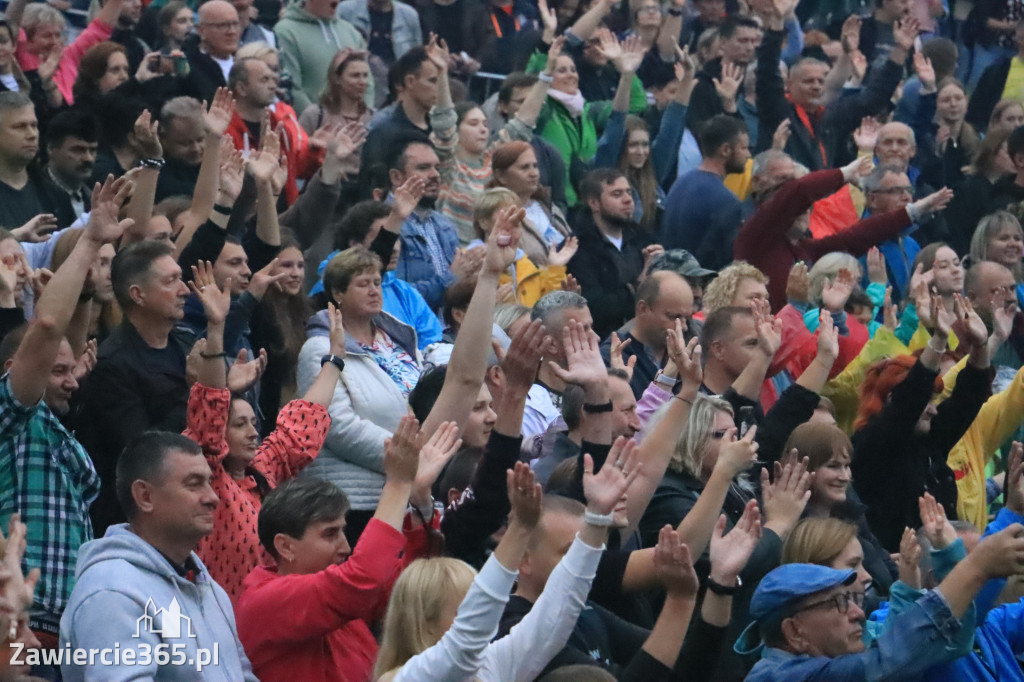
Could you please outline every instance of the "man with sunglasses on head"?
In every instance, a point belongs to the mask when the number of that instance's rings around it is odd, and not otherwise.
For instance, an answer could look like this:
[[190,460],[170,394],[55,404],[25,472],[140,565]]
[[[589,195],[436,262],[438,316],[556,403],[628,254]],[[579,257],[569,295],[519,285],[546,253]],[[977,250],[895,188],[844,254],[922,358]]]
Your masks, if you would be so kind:
[[[797,682],[801,680],[827,680],[837,682],[872,679],[918,680],[926,670],[959,656],[958,646],[975,624],[974,598],[989,580],[1019,573],[1024,567],[1024,526],[1014,523],[1002,531],[986,537],[936,588],[927,592],[902,613],[891,617],[884,632],[867,648],[864,642],[863,586],[857,584],[854,569],[839,570],[811,564],[788,564],[778,567],[763,578],[750,603],[750,615],[754,620],[735,644],[737,654],[761,652],[761,658],[746,678],[747,682]],[[763,642],[752,647],[755,628]]]

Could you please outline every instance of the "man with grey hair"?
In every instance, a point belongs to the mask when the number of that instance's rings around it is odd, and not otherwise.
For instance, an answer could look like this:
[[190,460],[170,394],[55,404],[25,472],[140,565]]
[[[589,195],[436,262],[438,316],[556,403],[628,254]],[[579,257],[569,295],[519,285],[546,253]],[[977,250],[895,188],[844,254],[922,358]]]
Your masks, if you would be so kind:
[[589,330],[594,322],[587,301],[582,295],[569,291],[553,291],[540,298],[531,310],[531,320],[540,320],[553,338],[552,350],[544,356],[538,373],[537,382],[529,393],[524,414],[522,432],[525,439],[543,434],[553,422],[559,419],[562,395],[567,385],[549,367],[548,362],[553,362],[564,368],[567,366],[561,331],[572,321],[578,322]]
[[[44,241],[46,236],[33,231],[26,224],[40,214],[58,213],[56,228],[68,227],[75,218],[69,202],[61,199],[58,189],[46,182],[43,175],[30,165],[35,158],[39,149],[39,134],[37,120],[33,104],[26,93],[9,91],[0,93],[0,225],[13,229],[17,237],[26,241]],[[21,228],[25,228],[24,235],[20,234]]]
[[198,43],[186,42],[184,49],[190,65],[190,71],[186,81],[185,92],[201,101],[212,101],[218,87],[226,86],[230,70],[234,63],[234,55],[238,48],[241,31],[241,25],[238,13],[234,6],[225,0],[210,0],[200,6],[197,13],[196,30],[199,37]]
[[170,196],[191,195],[194,191],[204,150],[206,134],[203,119],[203,107],[199,101],[191,97],[181,96],[167,101],[160,111],[159,124],[159,136],[164,156],[165,164],[160,172],[157,184],[156,202]]

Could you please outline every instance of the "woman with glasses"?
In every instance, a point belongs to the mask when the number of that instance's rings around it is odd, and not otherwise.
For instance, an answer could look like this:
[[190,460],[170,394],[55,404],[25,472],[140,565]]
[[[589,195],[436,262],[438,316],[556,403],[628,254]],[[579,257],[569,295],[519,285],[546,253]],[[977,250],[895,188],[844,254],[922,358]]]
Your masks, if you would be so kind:
[[[917,299],[917,313],[932,335],[918,358],[903,356],[883,360],[870,367],[862,384],[860,405],[851,440],[853,445],[852,470],[855,491],[867,506],[866,518],[883,547],[890,552],[897,551],[904,528],[921,525],[916,498],[926,490],[931,491],[949,515],[956,518],[957,487],[953,472],[947,463],[949,453],[971,425],[991,391],[989,336],[985,325],[968,301],[955,293],[953,310],[947,309],[940,296]],[[939,371],[953,322],[958,322],[957,340],[969,353],[967,362],[956,378],[956,385],[949,397],[936,406],[933,398],[944,389]]]

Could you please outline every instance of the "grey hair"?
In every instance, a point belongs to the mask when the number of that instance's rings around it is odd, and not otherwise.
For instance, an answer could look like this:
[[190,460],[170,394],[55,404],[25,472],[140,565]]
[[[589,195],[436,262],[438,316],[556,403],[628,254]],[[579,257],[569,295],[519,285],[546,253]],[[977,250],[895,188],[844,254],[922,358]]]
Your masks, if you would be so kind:
[[62,32],[66,27],[66,22],[62,14],[57,10],[51,6],[45,3],[29,3],[25,9],[22,18],[21,28],[25,30],[27,36],[31,37],[39,27],[44,26],[56,25],[61,27]]
[[986,260],[987,245],[994,235],[1007,225],[1011,225],[1021,232],[1022,228],[1018,218],[1006,210],[998,210],[983,217],[979,222],[971,238],[969,250],[970,260],[973,265]]
[[782,151],[774,149],[768,149],[756,155],[753,160],[751,174],[752,178],[761,175],[769,165],[777,161],[792,160],[790,156]]
[[678,473],[688,473],[696,478],[701,478],[704,455],[711,441],[714,428],[714,417],[716,412],[722,411],[734,416],[732,405],[720,397],[699,394],[694,401],[689,413],[686,423],[680,435],[668,465],[669,469]]
[[553,291],[540,298],[533,307],[531,313],[531,320],[539,319],[547,326],[548,318],[552,313],[568,309],[580,309],[588,307],[587,301],[582,295],[568,291]]
[[160,111],[160,122],[162,126],[167,127],[173,119],[178,117],[201,120],[203,111],[202,105],[197,99],[186,96],[180,96],[168,100],[163,106]]
[[21,91],[5,91],[0,93],[0,121],[2,121],[6,112],[27,107],[33,107],[33,103],[27,94]]
[[809,271],[809,297],[812,304],[820,306],[822,302],[821,298],[826,278],[834,278],[842,268],[848,269],[855,279],[859,280],[857,274],[862,270],[857,258],[846,252],[830,252],[818,259]]
[[862,180],[862,187],[865,192],[877,191],[881,186],[881,184],[886,175],[890,173],[900,175],[906,174],[906,170],[893,165],[877,165],[871,172],[871,173]]

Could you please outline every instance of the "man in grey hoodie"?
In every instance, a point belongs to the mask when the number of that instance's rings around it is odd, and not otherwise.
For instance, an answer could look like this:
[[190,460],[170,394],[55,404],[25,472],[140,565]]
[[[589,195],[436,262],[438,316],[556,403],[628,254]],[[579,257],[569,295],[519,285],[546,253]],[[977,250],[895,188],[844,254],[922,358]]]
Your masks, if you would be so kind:
[[257,682],[238,638],[233,611],[228,595],[212,578],[194,551],[201,538],[212,531],[218,498],[211,485],[212,474],[198,444],[183,435],[150,430],[128,444],[117,463],[117,496],[130,522],[110,527],[104,538],[85,543],[79,553],[75,587],[60,623],[61,641],[72,650],[96,650],[95,659],[86,665],[61,660],[64,681],[84,681],[86,670],[94,670],[101,679],[212,680]]

